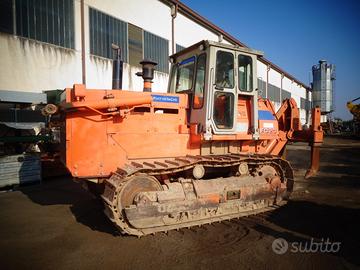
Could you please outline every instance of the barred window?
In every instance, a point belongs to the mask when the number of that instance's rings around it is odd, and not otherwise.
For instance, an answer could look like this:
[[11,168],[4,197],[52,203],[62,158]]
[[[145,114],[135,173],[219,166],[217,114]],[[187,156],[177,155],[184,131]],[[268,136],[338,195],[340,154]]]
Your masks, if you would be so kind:
[[280,88],[273,85],[269,83],[268,86],[268,99],[270,99],[272,101],[276,102],[280,102]]
[[12,34],[13,32],[13,1],[11,0],[1,0],[0,3],[0,32],[3,32]]
[[282,89],[281,94],[282,101],[286,99],[290,99],[291,97],[291,93],[289,91],[283,90]]
[[74,39],[74,5],[73,0],[15,0],[16,14],[16,34],[20,36],[68,48],[75,48]]
[[258,95],[263,98],[266,98],[266,82],[259,78],[258,79]]
[[305,103],[305,110],[311,110],[313,107],[312,101],[306,100]]
[[176,44],[176,53],[184,49],[185,49],[185,47],[178,44]]
[[113,42],[121,48],[122,58],[124,62],[128,62],[127,59],[128,52],[127,43],[127,23],[89,7],[90,39],[90,52],[91,54],[111,59],[113,58],[113,54],[111,46]]
[[129,41],[128,39],[129,47],[129,64],[133,66],[136,66],[141,67],[140,63],[143,59],[143,30],[140,28],[136,26],[129,23],[128,25],[128,29]]
[[153,34],[146,31],[144,31],[144,58],[153,60],[154,61],[158,63],[157,68],[157,70],[166,73],[170,72],[169,71],[169,64],[168,60],[169,54],[169,44],[168,40],[165,39]]
[[306,109],[307,107],[307,100],[304,98],[300,97],[300,109]]

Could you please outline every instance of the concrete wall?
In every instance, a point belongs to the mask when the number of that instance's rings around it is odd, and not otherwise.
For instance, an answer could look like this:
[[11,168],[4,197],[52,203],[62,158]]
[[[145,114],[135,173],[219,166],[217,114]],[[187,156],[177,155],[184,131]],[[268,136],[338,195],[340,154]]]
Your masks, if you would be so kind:
[[265,64],[258,60],[257,63],[257,74],[258,78],[261,78],[261,80],[266,81],[267,79],[267,66]]
[[[215,34],[196,23],[185,16],[179,13],[175,19],[175,43],[176,43],[182,46],[187,47],[202,40],[211,40],[218,41],[218,35]],[[229,44],[228,42],[224,41],[224,43]]]
[[0,33],[0,56],[1,60],[0,71],[0,90],[6,90],[40,92],[43,90],[60,89],[73,85],[74,82],[81,82],[81,54],[77,51],[48,45],[34,41],[21,38],[6,34]]
[[291,92],[294,90],[292,90],[294,82],[288,78],[286,77],[284,77],[282,82],[283,86],[283,89],[287,91]]

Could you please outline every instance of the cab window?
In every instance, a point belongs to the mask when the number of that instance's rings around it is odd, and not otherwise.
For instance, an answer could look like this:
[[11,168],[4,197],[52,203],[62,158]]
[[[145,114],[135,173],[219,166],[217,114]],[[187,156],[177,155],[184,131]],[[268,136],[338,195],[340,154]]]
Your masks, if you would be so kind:
[[249,56],[243,55],[239,55],[238,58],[238,63],[239,75],[238,77],[239,81],[238,83],[240,91],[250,92],[253,91],[253,75],[252,77],[253,71],[252,73],[253,67],[252,58]]
[[193,108],[197,109],[202,108],[204,100],[205,77],[206,71],[206,54],[201,54],[198,58],[197,62],[196,71],[195,86],[194,91]]
[[215,83],[217,87],[224,88],[233,88],[234,86],[234,57],[232,53],[223,51],[219,51],[217,52],[216,63],[216,81]]
[[178,93],[192,89],[193,82],[194,76],[195,58],[194,56],[187,59],[186,59],[174,66],[174,68],[172,72],[172,78],[171,89]]
[[221,129],[231,129],[233,126],[234,116],[233,118],[234,112],[234,96],[232,93],[220,91],[216,91],[218,92],[215,92],[214,101],[214,121],[217,127]]

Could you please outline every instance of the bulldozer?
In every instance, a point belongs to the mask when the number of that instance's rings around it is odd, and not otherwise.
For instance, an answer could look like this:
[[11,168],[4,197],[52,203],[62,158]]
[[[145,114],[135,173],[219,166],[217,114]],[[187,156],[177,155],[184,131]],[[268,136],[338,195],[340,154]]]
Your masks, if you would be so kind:
[[142,91],[128,91],[122,89],[122,71],[121,50],[117,46],[114,64],[113,90],[88,89],[80,83],[65,89],[58,110],[52,109],[49,113],[57,114],[60,131],[62,160],[74,178],[97,191],[103,202],[106,215],[123,234],[140,236],[227,220],[271,210],[285,203],[293,190],[294,173],[290,164],[283,156],[287,142],[309,142],[311,149],[311,163],[306,177],[314,176],[319,168],[319,157],[323,134],[320,124],[320,108],[314,108],[312,112],[312,126],[304,131],[301,126],[298,107],[294,99],[285,99],[277,113],[270,100],[259,98],[257,80],[257,60],[264,53],[252,49],[204,40],[168,57],[171,67],[167,92],[156,93],[151,91],[156,63],[150,60],[141,61],[143,71],[136,74],[143,78],[144,84]]

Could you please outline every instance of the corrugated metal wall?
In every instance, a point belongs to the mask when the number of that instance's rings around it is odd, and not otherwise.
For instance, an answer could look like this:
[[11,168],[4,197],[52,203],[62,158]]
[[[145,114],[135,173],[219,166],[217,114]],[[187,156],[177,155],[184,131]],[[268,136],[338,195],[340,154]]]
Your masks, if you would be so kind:
[[143,30],[139,27],[136,26],[129,23],[128,24],[128,32],[129,60],[129,64],[133,66],[141,67],[140,63],[143,59]]
[[74,10],[74,1],[72,0],[33,1],[24,0],[15,0],[16,32],[15,34],[21,36],[68,48],[75,48],[75,41]]
[[169,41],[151,33],[144,31],[144,58],[149,59],[150,59],[157,62],[158,64],[156,68],[157,71],[162,71],[160,72],[168,73],[169,71],[169,63],[168,59],[169,53]]
[[305,99],[301,97],[300,98],[300,108],[303,109],[307,109],[307,103],[306,99]]
[[273,85],[269,83],[268,86],[268,98],[272,101],[276,102],[280,102],[280,88]]
[[292,98],[291,97],[291,93],[290,92],[285,90],[281,90],[281,99],[283,100]]
[[176,52],[178,52],[184,49],[185,49],[185,47],[178,44],[176,44]]
[[128,62],[128,46],[127,23],[92,8],[89,8],[90,35],[90,53],[94,55],[100,56],[111,59],[113,58],[113,54],[111,46],[113,43],[121,47],[122,57],[124,62]]
[[266,82],[262,80],[259,77],[258,80],[258,86],[259,96],[263,97],[261,98],[266,98]]

